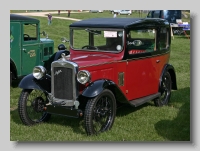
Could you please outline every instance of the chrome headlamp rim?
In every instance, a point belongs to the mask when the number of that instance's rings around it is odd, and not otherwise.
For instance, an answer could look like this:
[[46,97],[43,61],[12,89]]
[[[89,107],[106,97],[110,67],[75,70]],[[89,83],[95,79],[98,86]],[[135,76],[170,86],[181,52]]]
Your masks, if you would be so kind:
[[[91,75],[89,71],[85,70],[80,70],[79,72],[78,70],[77,77],[77,81],[82,84],[86,84],[86,83],[90,82],[91,79]],[[85,77],[82,76],[85,75]]]
[[33,75],[37,80],[38,78],[38,80],[43,78],[46,74],[47,72],[45,67],[41,66],[35,66],[33,69]]

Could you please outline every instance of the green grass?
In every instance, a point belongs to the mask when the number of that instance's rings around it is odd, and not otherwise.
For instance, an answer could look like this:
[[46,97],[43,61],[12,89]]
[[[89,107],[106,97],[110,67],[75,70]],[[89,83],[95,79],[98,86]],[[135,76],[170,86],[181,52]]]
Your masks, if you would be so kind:
[[[172,40],[171,49],[171,57],[169,63],[175,67],[178,90],[173,91],[169,105],[161,108],[154,106],[153,102],[149,102],[136,108],[129,106],[125,106],[117,110],[116,118],[113,126],[111,130],[96,136],[87,136],[84,129],[83,119],[76,119],[55,115],[52,116],[49,122],[29,127],[22,124],[18,114],[17,107],[19,97],[21,89],[17,87],[19,81],[14,82],[14,86],[10,88],[10,140],[13,141],[162,141],[190,141],[190,40],[183,36],[177,36]],[[57,51],[57,45],[61,43],[60,38],[65,37],[69,38],[69,25],[74,21],[62,20],[54,18],[51,26],[47,26],[47,19],[43,17],[34,17],[40,19],[41,23],[41,29],[46,31],[51,39],[55,40],[55,48]],[[101,14],[93,13],[87,14],[71,14],[71,17],[76,17],[72,15],[79,15],[79,19],[81,19],[80,15],[84,18],[89,17],[95,17],[99,15],[107,16],[110,12],[105,12]]]

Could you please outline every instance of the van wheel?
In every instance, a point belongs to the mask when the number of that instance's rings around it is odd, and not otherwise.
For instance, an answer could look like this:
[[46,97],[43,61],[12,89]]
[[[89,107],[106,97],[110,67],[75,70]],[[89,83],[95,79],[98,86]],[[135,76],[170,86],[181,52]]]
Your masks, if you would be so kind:
[[10,86],[12,86],[12,72],[10,70]]
[[166,105],[167,105],[170,99],[171,93],[171,87],[172,83],[170,74],[168,73],[170,72],[165,72],[162,78],[161,86],[160,90],[161,96],[158,98],[154,100],[155,105],[159,107]]
[[116,102],[115,97],[111,91],[106,89],[101,94],[94,98],[89,100],[88,101],[86,105],[84,119],[85,124],[85,128],[87,135],[92,135],[96,134],[96,135],[100,133],[108,130],[111,129],[112,125],[113,125],[116,113]]

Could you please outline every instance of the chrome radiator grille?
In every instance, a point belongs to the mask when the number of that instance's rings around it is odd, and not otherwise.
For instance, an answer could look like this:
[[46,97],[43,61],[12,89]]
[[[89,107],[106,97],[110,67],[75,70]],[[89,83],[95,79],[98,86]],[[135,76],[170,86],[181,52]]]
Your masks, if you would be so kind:
[[74,105],[74,101],[76,101],[79,93],[78,92],[78,86],[76,78],[76,75],[78,71],[78,66],[76,63],[65,60],[57,60],[59,61],[54,61],[51,65],[51,97],[53,102],[64,102],[65,106],[72,106]]
[[73,99],[73,86],[72,81],[73,81],[72,77],[73,78],[72,74],[73,70],[69,68],[57,67],[55,67],[54,70],[54,96],[55,98],[71,100]]

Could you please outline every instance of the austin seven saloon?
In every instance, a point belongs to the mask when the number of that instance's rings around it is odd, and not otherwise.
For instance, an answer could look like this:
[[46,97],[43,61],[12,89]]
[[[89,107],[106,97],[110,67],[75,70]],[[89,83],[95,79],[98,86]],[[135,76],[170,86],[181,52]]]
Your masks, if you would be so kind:
[[[160,18],[94,18],[75,22],[69,25],[70,32],[69,37],[69,53],[63,51],[60,58],[51,62],[50,73],[47,73],[46,69],[43,65],[34,66],[33,73],[24,77],[18,85],[22,90],[18,104],[18,111],[22,122],[26,125],[33,125],[39,123],[48,121],[53,114],[76,118],[83,118],[85,130],[87,135],[95,135],[108,130],[113,126],[117,110],[120,105],[127,104],[134,107],[137,107],[149,101],[153,101],[156,106],[160,107],[169,104],[172,89],[177,91],[176,74],[173,65],[169,64],[171,38],[170,25],[168,21]],[[68,39],[64,38],[61,40],[66,41]]]

